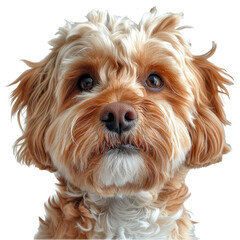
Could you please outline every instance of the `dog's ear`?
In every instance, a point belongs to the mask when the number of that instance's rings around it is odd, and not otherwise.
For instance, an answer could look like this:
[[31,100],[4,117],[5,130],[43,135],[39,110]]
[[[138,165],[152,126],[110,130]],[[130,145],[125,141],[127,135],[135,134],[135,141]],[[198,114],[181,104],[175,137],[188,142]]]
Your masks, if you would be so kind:
[[193,70],[196,81],[196,86],[193,87],[194,91],[196,112],[194,121],[194,125],[189,128],[190,135],[192,140],[192,148],[190,151],[186,160],[186,165],[193,168],[207,166],[221,161],[223,155],[230,151],[230,146],[225,142],[224,125],[229,124],[226,118],[221,97],[220,94],[229,94],[225,86],[233,83],[229,80],[229,76],[225,71],[206,60],[215,53],[216,47],[214,42],[212,49],[205,55],[194,57],[193,62]]
[[[33,164],[41,169],[46,169],[51,171],[55,170],[52,164],[49,156],[44,147],[44,136],[47,128],[51,120],[51,111],[54,107],[54,95],[56,84],[57,65],[56,62],[59,50],[64,41],[66,33],[61,32],[60,36],[49,43],[53,46],[50,54],[46,58],[39,62],[35,63],[28,61],[24,62],[31,68],[26,71],[14,82],[11,85],[19,84],[12,93],[12,115],[17,114],[19,124],[22,129],[22,136],[18,138],[14,146],[17,158],[19,162],[29,165]],[[21,117],[24,117],[24,126],[21,125]]]
[[145,31],[145,32],[151,36],[153,36],[160,33],[168,31],[174,31],[179,24],[183,17],[183,14],[181,13],[167,13],[161,16],[157,17],[157,11],[156,7],[153,7],[149,12],[144,15],[139,24]]
[[[44,148],[44,137],[45,131],[50,121],[50,116],[51,104],[53,104],[53,97],[50,89],[51,87],[51,78],[53,66],[53,59],[48,57],[41,62],[35,63],[25,61],[30,68],[30,69],[24,72],[13,84],[18,84],[18,85],[12,94],[12,100],[13,104],[12,111],[13,115],[17,113],[19,124],[22,129],[22,135],[16,142],[14,146],[18,161],[29,165],[33,164],[41,169],[53,170],[50,158]],[[21,114],[24,111],[25,122],[23,128],[21,125]]]

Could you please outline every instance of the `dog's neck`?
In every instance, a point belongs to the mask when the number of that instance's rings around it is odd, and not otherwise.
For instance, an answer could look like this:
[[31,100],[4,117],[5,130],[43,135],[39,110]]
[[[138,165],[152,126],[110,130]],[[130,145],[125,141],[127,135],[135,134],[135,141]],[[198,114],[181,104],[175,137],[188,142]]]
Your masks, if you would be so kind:
[[90,238],[119,239],[133,238],[136,239],[145,239],[149,238],[168,239],[163,237],[169,236],[175,225],[175,223],[182,215],[182,206],[175,213],[170,216],[164,209],[164,207],[158,208],[154,202],[154,196],[149,192],[142,192],[132,195],[120,195],[113,197],[103,197],[93,194],[84,194],[84,203],[90,211],[95,221],[95,225]]
[[178,175],[171,179],[164,189],[162,189],[160,193],[155,191],[144,191],[134,194],[129,195],[123,194],[119,194],[115,196],[101,196],[93,193],[85,192],[74,189],[64,181],[61,181],[60,191],[58,193],[59,200],[62,204],[72,202],[74,206],[81,206],[80,214],[83,212],[87,212],[88,217],[83,221],[76,221],[76,225],[91,238],[106,238],[111,239],[118,238],[122,239],[129,238],[138,238],[145,239],[149,238],[164,239],[171,234],[176,226],[177,222],[183,218],[184,212],[183,204],[188,196],[188,191],[186,186],[184,183],[185,174]]

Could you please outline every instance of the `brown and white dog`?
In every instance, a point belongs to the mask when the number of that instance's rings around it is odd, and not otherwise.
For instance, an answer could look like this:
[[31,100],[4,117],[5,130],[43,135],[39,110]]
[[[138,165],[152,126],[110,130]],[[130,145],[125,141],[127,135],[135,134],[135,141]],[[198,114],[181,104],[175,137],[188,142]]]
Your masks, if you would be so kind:
[[13,83],[18,85],[12,94],[13,107],[12,113],[17,115],[20,123],[20,115],[25,110],[25,124],[22,135],[15,144],[18,161],[29,165],[33,164],[39,168],[54,172],[59,181],[59,192],[46,203],[46,220],[40,219],[40,226],[35,238],[122,239],[151,239],[178,240],[195,239],[193,223],[183,204],[189,195],[185,180],[186,175],[190,168],[198,168],[219,162],[230,149],[225,140],[223,125],[228,125],[219,93],[228,94],[225,85],[231,84],[228,73],[206,60],[215,53],[216,45],[206,54],[201,56],[192,56],[188,42],[182,37],[181,30],[185,27],[178,27],[182,14],[169,14],[158,16],[154,7],[149,13],[145,14],[138,25],[127,18],[111,16],[106,12],[91,11],[87,16],[88,21],[80,23],[67,23],[64,27],[59,29],[58,37],[50,41],[52,48],[50,53],[45,59],[36,63],[25,61],[30,68]]

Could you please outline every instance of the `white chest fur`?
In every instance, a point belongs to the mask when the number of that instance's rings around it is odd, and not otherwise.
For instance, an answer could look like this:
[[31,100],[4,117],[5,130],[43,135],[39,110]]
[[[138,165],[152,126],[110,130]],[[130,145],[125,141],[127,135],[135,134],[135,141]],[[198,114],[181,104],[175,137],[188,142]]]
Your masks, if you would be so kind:
[[94,229],[91,229],[92,234],[91,238],[120,239],[147,239],[170,240],[169,236],[172,230],[176,225],[176,220],[180,218],[182,214],[182,210],[180,210],[172,216],[164,216],[163,212],[158,208],[151,206],[152,196],[149,192],[142,192],[137,195],[127,196],[120,196],[105,198],[92,194],[88,194],[84,195],[85,203],[90,210],[96,222]]

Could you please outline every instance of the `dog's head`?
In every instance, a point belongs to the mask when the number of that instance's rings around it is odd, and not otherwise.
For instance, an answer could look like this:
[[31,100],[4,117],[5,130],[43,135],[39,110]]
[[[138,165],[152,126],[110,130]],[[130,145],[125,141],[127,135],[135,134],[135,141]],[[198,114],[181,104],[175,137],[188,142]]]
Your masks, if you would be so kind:
[[219,93],[228,94],[224,84],[230,84],[225,72],[206,60],[215,52],[215,43],[209,53],[202,56],[193,56],[190,51],[190,47],[181,34],[181,28],[177,28],[182,16],[178,14],[168,14],[156,17],[156,10],[152,9],[150,13],[146,13],[138,25],[126,18],[111,16],[106,12],[93,11],[87,16],[88,22],[80,23],[69,23],[58,31],[59,36],[50,42],[53,48],[48,56],[38,63],[26,62],[30,68],[14,82],[19,84],[12,94],[13,102],[13,114],[17,113],[19,118],[22,111],[26,109],[26,118],[23,134],[16,143],[18,160],[29,165],[33,164],[40,168],[58,172],[61,176],[79,188],[104,194],[113,194],[119,191],[135,192],[141,190],[147,190],[157,186],[161,187],[181,166],[194,167],[206,166],[220,161],[223,154],[230,150],[225,142],[223,126],[227,122]]

